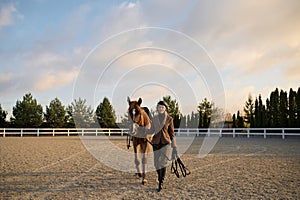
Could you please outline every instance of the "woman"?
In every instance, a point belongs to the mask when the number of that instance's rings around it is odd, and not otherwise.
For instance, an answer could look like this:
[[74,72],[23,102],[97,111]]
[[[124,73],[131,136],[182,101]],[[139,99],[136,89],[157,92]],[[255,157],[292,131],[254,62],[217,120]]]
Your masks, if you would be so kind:
[[154,134],[152,140],[154,156],[154,163],[158,176],[158,183],[159,181],[158,190],[159,193],[162,189],[163,183],[166,173],[166,169],[170,155],[171,147],[173,148],[172,155],[173,159],[177,153],[176,142],[174,130],[174,126],[173,119],[167,112],[168,106],[165,101],[159,101],[157,104],[158,115],[153,117],[150,132]]

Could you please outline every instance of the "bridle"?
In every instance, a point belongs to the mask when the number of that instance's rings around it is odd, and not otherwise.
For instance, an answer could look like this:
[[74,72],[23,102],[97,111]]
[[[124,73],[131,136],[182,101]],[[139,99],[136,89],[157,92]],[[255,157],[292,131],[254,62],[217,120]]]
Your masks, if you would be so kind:
[[132,111],[132,116],[129,110],[129,115],[131,119],[132,125],[131,124],[132,131],[130,128],[129,132],[130,131],[128,135],[127,133],[127,149],[129,149],[131,147],[130,142],[131,141],[131,137],[137,134],[137,131],[133,130],[135,129],[135,126],[137,130],[141,127],[145,128],[146,125],[144,123],[143,127],[142,125],[140,125],[143,119],[143,117],[141,113],[140,114],[139,118],[137,121],[135,118],[136,112],[136,108],[134,108],[130,111]]

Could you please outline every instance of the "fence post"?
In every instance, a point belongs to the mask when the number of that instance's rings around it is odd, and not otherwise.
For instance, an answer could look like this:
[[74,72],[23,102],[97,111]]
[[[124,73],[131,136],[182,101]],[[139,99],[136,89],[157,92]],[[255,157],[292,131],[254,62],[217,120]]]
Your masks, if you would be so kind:
[[285,135],[284,128],[282,130],[282,139],[285,139]]
[[39,127],[37,130],[37,136],[39,136]]
[[3,130],[3,137],[5,137],[5,127]]
[[108,131],[110,137],[111,135],[110,129],[109,128]]
[[250,136],[250,132],[249,134],[250,130],[248,128],[247,130],[247,138],[251,137]]
[[266,140],[266,128],[264,128],[264,137]]
[[220,129],[219,133],[219,137],[222,137],[222,129]]
[[55,129],[53,127],[52,132],[53,138],[55,135]]
[[233,138],[235,138],[235,129],[233,129]]
[[210,136],[210,128],[207,129],[208,136]]
[[96,136],[98,136],[98,129],[96,129]]
[[84,136],[84,129],[82,129],[82,136]]
[[21,129],[21,137],[23,137],[23,129]]

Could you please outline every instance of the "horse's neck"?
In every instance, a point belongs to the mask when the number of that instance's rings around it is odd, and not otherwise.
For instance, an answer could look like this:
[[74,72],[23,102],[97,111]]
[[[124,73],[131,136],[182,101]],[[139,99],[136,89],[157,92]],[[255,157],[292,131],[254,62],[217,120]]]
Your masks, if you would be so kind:
[[141,110],[142,121],[143,125],[141,126],[144,126],[148,129],[150,129],[150,120],[146,112],[142,109]]

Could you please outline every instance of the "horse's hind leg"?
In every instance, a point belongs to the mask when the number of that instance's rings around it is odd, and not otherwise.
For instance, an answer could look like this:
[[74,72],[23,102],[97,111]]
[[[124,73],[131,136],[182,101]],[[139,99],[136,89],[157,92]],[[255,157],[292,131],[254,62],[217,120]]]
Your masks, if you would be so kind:
[[134,150],[135,162],[137,172],[136,175],[139,175],[137,176],[142,177],[142,173],[140,167],[140,162],[138,157],[137,148],[138,147],[134,146]]
[[146,174],[147,160],[148,153],[147,150],[148,143],[146,142],[145,141],[142,145],[142,153],[143,151],[142,156],[142,184],[146,184],[148,182],[146,178]]

